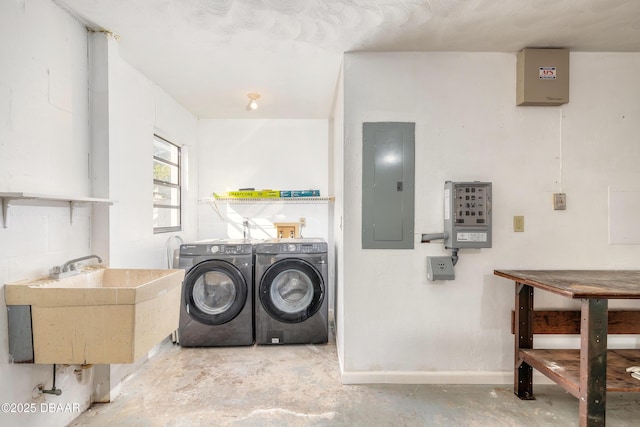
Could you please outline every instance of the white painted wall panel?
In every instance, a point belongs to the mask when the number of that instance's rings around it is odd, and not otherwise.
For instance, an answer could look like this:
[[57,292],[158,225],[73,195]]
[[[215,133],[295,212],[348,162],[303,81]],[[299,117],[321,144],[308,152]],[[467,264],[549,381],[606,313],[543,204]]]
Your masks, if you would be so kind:
[[[344,317],[338,330],[344,329],[344,378],[378,379],[399,371],[422,383],[431,371],[448,373],[442,381],[457,381],[479,372],[500,380],[512,365],[513,339],[509,331],[509,315],[513,302],[513,284],[492,275],[494,268],[636,268],[640,247],[627,245],[622,248],[608,245],[607,187],[640,180],[637,137],[640,132],[640,122],[628,119],[638,116],[640,54],[571,54],[571,103],[561,107],[515,107],[515,54],[497,53],[354,53],[345,55],[344,244],[344,283],[337,286],[343,290]],[[446,254],[441,243],[417,244],[414,251],[363,251],[360,246],[360,194],[362,166],[362,121],[416,121],[416,242],[420,233],[442,231],[442,191],[444,180],[477,180],[493,182],[493,249],[460,250],[455,282],[427,282],[425,257]],[[538,292],[537,306],[571,306],[572,302]],[[565,191],[569,203],[566,211],[553,211],[552,193]],[[512,232],[513,215],[525,215],[525,233]],[[609,73],[593,72],[605,66]],[[617,304],[637,306],[635,301]]]
[[[319,189],[322,196],[328,196],[328,175],[329,135],[327,120],[221,120],[208,119],[199,121],[199,135],[198,178],[200,199],[209,198],[215,192],[220,194],[241,188],[252,187],[258,189],[291,190]],[[220,216],[212,206],[205,204],[199,206],[199,238],[242,238],[242,218],[249,218],[251,222],[251,237],[258,238],[276,237],[273,222],[298,222],[300,217],[305,217],[307,225],[302,230],[303,237],[317,237],[328,239],[328,220],[329,204],[258,204],[240,205],[217,202],[215,206],[220,212]]]
[[[0,191],[26,192],[91,196],[88,174],[89,133],[88,102],[87,40],[86,29],[48,0],[0,1]],[[10,228],[0,228],[0,284],[46,275],[50,267],[71,258],[90,253],[90,208],[77,208],[71,225],[68,204],[61,203],[53,206],[16,205],[10,208]],[[66,425],[88,406],[92,386],[90,372],[81,380],[76,379],[72,367],[58,367],[56,386],[65,390],[62,396],[31,396],[38,383],[50,388],[52,384],[52,365],[14,365],[10,363],[7,336],[7,317],[3,290],[0,294],[0,379],[3,385],[0,389],[0,401],[6,403],[35,403],[38,410],[35,414],[2,414],[0,423],[25,426]],[[39,410],[42,403],[77,404],[78,412],[50,414]]]
[[334,309],[335,337],[338,357],[341,370],[343,370],[344,350],[346,344],[344,340],[344,305],[343,301],[344,291],[344,245],[343,224],[344,202],[344,140],[345,136],[344,121],[344,82],[343,75],[344,71],[341,66],[340,76],[335,90],[332,114],[330,122],[330,150],[331,156],[329,160],[330,168],[330,186],[335,196],[335,201],[331,215],[332,232],[334,245],[330,249],[333,261],[333,268],[329,269],[332,286],[332,296],[329,307]]
[[640,201],[640,189],[631,189],[609,188],[609,243],[614,244],[640,244],[640,227],[639,223]]
[[[3,96],[0,102],[0,111],[4,112],[0,121],[0,185],[3,190],[88,196],[88,120],[76,120],[81,116],[87,117],[88,100],[87,95],[86,31],[66,13],[47,0],[26,0],[22,2],[1,2],[0,15],[2,65],[0,69],[0,92]],[[84,57],[83,63],[77,60]]]

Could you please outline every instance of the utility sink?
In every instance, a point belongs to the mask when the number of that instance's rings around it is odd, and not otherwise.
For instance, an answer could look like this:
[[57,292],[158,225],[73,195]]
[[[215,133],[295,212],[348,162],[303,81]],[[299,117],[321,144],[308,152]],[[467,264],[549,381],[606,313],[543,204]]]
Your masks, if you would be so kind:
[[5,284],[5,299],[9,315],[9,342],[10,352],[15,363],[68,364],[110,364],[133,363],[178,328],[179,321],[181,286],[184,276],[184,270],[140,269],[114,269],[101,266],[90,266],[82,269],[77,275],[57,280],[48,278]]

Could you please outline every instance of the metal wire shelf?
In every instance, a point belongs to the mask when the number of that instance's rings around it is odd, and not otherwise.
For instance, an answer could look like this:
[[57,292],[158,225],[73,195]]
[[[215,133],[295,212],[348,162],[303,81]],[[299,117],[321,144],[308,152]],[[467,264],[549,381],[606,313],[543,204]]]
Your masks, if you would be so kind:
[[201,204],[206,204],[218,202],[223,202],[231,204],[262,204],[266,203],[301,204],[307,204],[330,203],[335,201],[335,197],[331,196],[321,197],[296,197],[262,198],[240,198],[232,197],[219,196],[201,199],[200,200]]

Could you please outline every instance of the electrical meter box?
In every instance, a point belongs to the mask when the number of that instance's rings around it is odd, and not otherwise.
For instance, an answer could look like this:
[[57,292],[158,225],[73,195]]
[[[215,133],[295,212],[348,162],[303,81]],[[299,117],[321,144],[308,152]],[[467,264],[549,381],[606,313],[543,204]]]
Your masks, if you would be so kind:
[[456,182],[446,181],[444,188],[444,242],[445,248],[490,248],[492,244],[492,216],[491,212],[492,184],[488,182]]
[[537,48],[526,48],[517,54],[517,78],[516,83],[517,89],[516,104],[524,106],[530,105],[537,106],[551,106],[564,104],[569,102],[569,49],[549,48],[545,49]]

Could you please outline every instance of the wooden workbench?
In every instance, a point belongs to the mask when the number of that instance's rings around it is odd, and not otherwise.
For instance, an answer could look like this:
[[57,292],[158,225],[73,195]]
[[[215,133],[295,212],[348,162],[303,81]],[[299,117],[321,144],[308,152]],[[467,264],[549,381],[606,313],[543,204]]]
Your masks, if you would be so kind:
[[[579,399],[579,426],[605,426],[606,391],[629,392],[640,392],[640,382],[625,371],[629,366],[640,366],[640,349],[622,350],[607,350],[607,337],[608,333],[640,333],[640,311],[620,311],[608,313],[608,299],[640,299],[640,271],[592,270],[495,270],[493,274],[515,281],[516,286],[513,330],[515,337],[514,392],[520,399],[533,399],[532,382],[532,368],[538,370]],[[553,312],[535,313],[533,306],[534,287],[536,288],[581,301],[581,312]],[[562,350],[534,349],[532,335],[540,333],[573,333],[580,333],[580,349]]]

